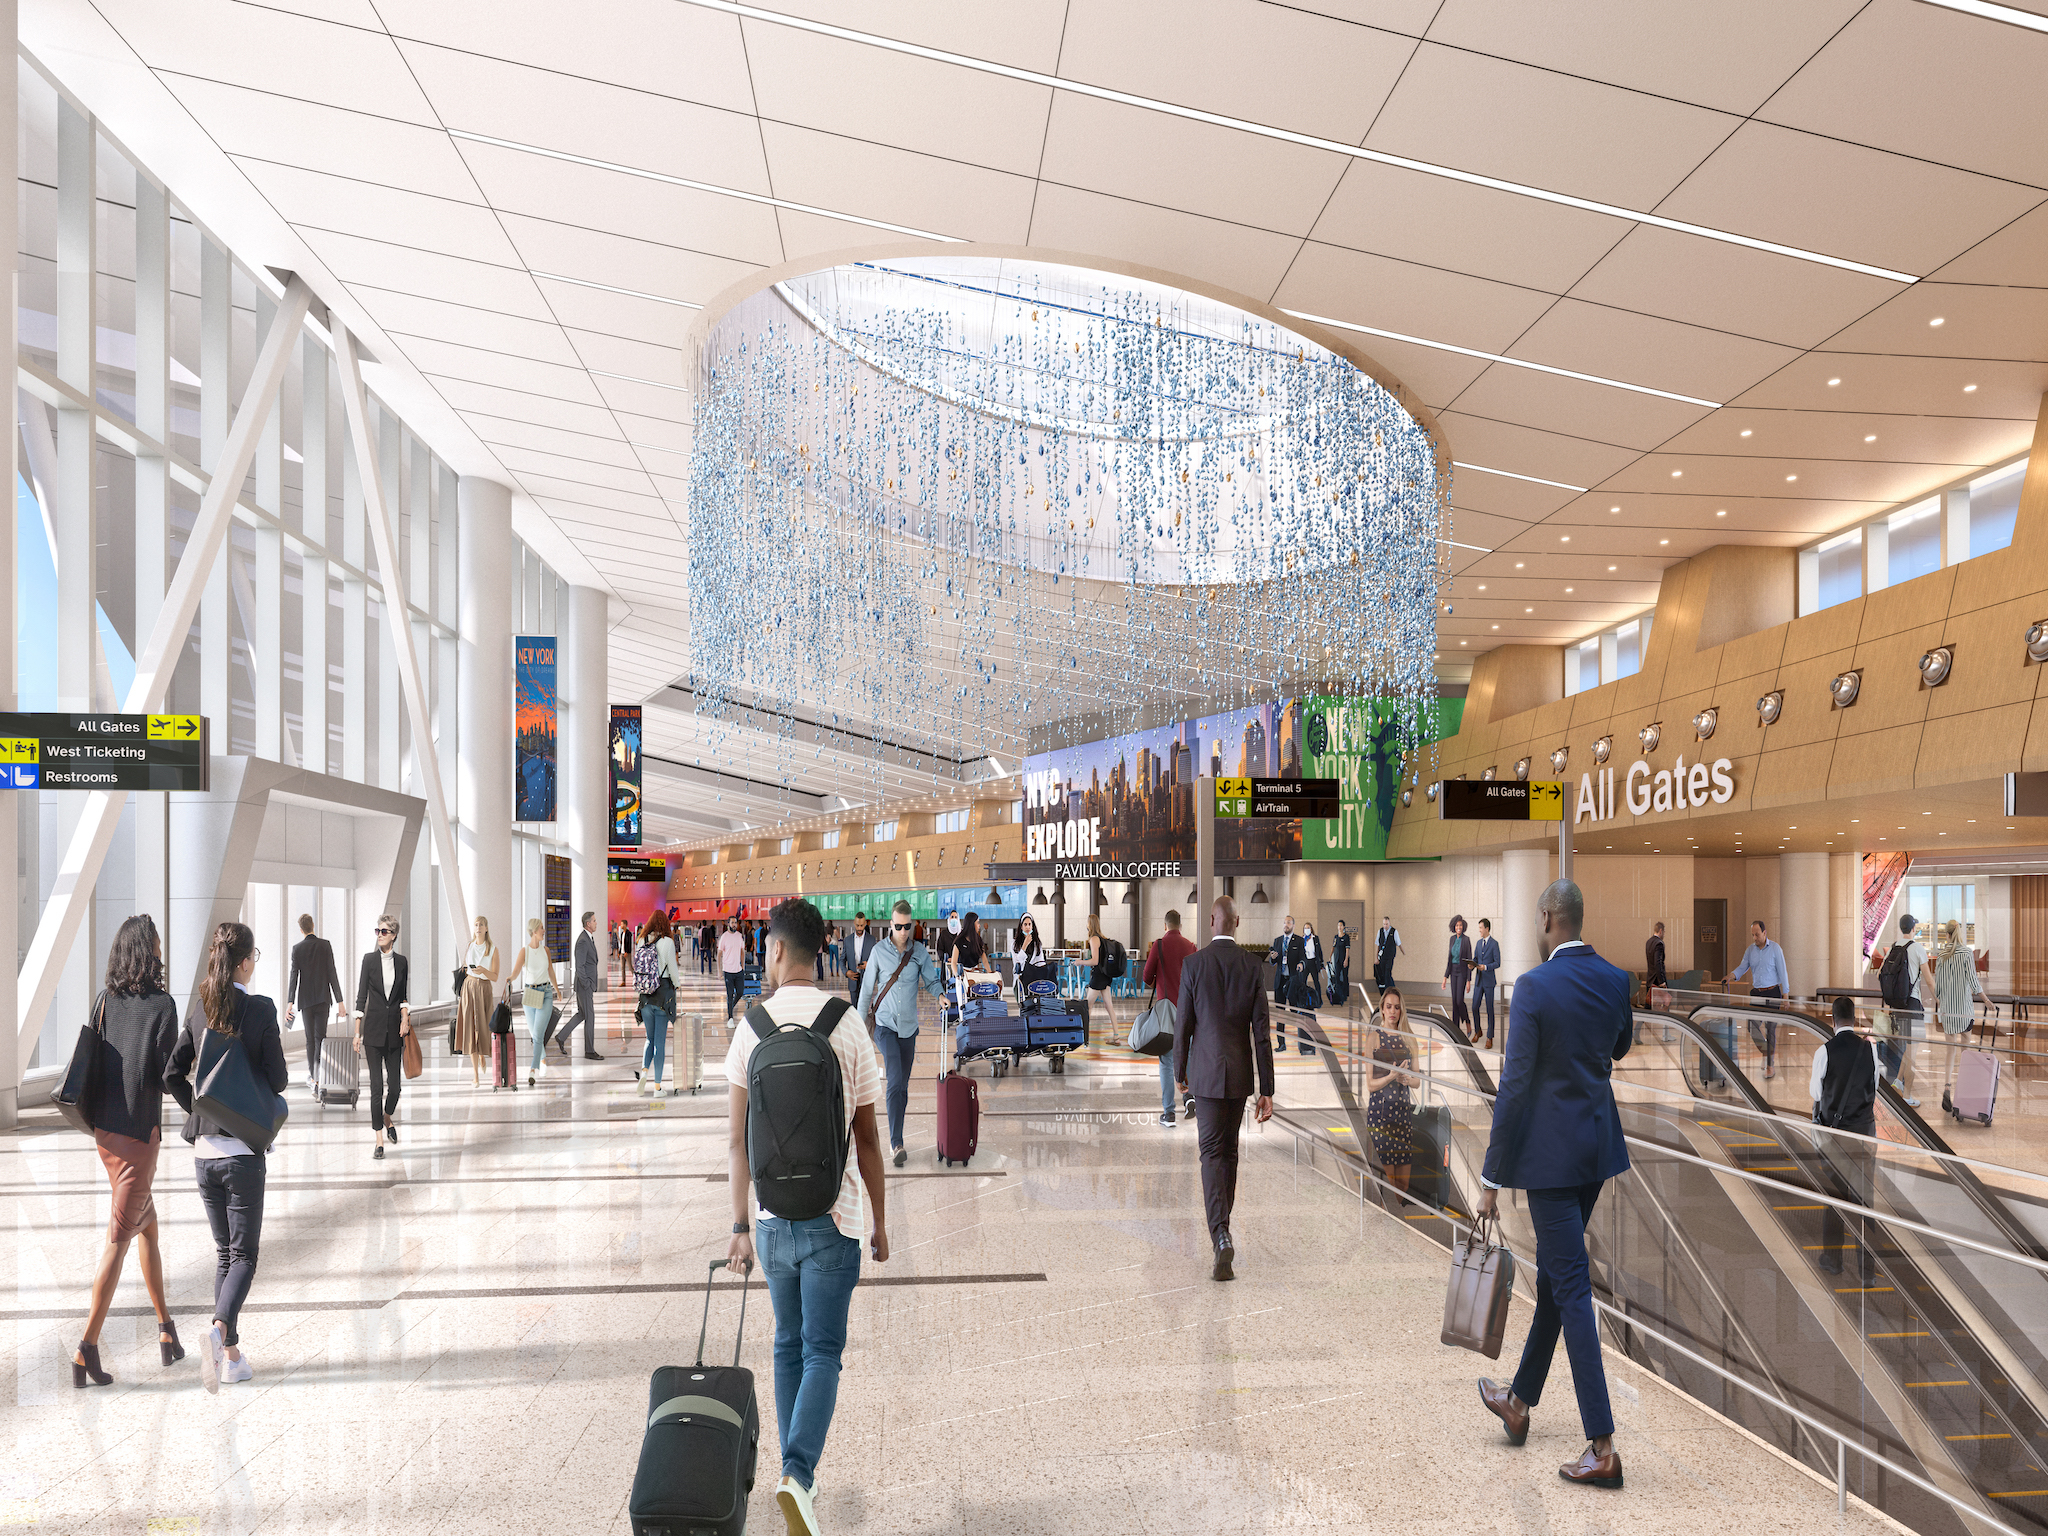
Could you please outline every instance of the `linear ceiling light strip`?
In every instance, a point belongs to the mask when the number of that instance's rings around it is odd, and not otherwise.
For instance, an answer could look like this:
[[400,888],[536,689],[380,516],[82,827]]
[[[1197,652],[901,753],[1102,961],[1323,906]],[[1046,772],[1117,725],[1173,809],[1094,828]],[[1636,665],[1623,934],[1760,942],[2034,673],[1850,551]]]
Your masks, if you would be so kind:
[[[724,0],[682,0],[686,4],[768,24],[777,25],[1133,107],[1530,198],[1907,284],[1919,282],[1918,276],[1808,250],[1408,158],[1042,73]],[[2005,9],[1986,5],[1977,15]],[[1946,0],[1961,9],[1964,0]]]
[[1586,492],[1588,488],[1519,473],[1500,470],[1459,461],[1452,461],[1455,467],[1527,482],[1540,484],[1582,493]]
[[1984,19],[2010,24],[2038,32],[2048,33],[2048,16],[1982,0],[1923,0],[1928,4]]
[[1709,409],[1720,409],[1722,403],[1633,383],[1576,371],[1354,323],[1292,310],[1281,310],[1285,314],[1308,322],[1385,338],[1511,366],[1690,404]]
[[704,306],[700,303],[559,274],[529,268],[529,274],[536,279],[544,279],[694,310],[701,310]]
[[713,184],[516,141],[450,128],[449,137],[537,155],[544,157],[782,209],[852,223],[914,237],[950,243],[963,243],[955,237],[725,186]]

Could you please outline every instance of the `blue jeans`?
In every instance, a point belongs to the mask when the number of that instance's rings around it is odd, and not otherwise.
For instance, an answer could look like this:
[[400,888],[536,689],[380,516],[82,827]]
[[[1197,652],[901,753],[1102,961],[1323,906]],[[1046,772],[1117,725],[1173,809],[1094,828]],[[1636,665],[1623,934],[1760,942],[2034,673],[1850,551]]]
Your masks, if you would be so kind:
[[861,1242],[840,1234],[829,1214],[800,1222],[771,1218],[758,1221],[757,1247],[774,1310],[774,1395],[783,1474],[812,1488],[835,1407],[851,1297],[860,1275]]
[[543,1061],[549,1006],[556,1000],[552,984],[543,984],[540,990],[544,999],[540,1007],[524,1007],[525,1020],[532,1046],[531,1071],[537,1070]]
[[1585,1230],[1602,1185],[1596,1182],[1580,1186],[1526,1191],[1526,1198],[1537,1241],[1537,1304],[1512,1390],[1517,1399],[1533,1408],[1539,1402],[1560,1331],[1564,1338],[1586,1438],[1613,1434],[1613,1422],[1592,1298]]
[[1896,1083],[1903,1068],[1907,1042],[1921,1036],[1924,1012],[1916,1003],[1912,1008],[1891,1008],[1893,1033],[1885,1039],[1881,1047],[1884,1075],[1887,1080]]
[[1179,1107],[1174,1066],[1174,1053],[1169,1051],[1158,1059],[1163,1113],[1173,1115]]
[[642,1009],[647,1038],[643,1053],[643,1070],[650,1074],[649,1080],[656,1085],[660,1083],[665,1063],[666,1036],[670,1020],[667,1014],[653,1003],[645,1003]]
[[916,1057],[917,1034],[901,1035],[886,1026],[877,1025],[876,1039],[886,1076],[886,1105],[891,1149],[902,1147],[909,1081]]

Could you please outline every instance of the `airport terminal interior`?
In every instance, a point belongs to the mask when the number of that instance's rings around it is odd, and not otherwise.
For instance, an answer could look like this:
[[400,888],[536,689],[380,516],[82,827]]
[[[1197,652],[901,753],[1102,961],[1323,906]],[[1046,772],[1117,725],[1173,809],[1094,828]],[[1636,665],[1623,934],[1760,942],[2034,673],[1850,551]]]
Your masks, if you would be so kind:
[[0,1405],[0,1525],[93,1536],[1366,1531],[2048,1531],[2048,449],[2048,0],[1015,0],[1003,5],[863,0],[0,0],[12,34],[17,418],[0,543],[0,856],[18,875],[0,915],[0,1174],[14,1397]]

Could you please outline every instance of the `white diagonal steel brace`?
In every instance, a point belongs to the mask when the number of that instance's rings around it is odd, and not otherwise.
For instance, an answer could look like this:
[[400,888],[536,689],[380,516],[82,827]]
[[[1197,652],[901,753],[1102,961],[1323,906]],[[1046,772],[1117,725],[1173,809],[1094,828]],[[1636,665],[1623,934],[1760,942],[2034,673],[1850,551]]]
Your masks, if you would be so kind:
[[426,792],[429,819],[441,862],[442,884],[458,944],[464,942],[470,931],[457,851],[448,814],[425,691],[414,646],[411,617],[395,533],[380,476],[354,338],[336,316],[331,330],[345,412],[384,597],[381,605],[390,632],[411,726],[414,763]]
[[[300,330],[314,299],[310,289],[294,274],[259,351],[248,384],[154,627],[137,659],[135,679],[123,708],[127,714],[160,713],[168,687],[198,609],[206,578],[222,556],[237,497],[252,464],[258,438],[287,364],[294,358]],[[88,906],[127,797],[126,791],[91,791],[56,876],[54,886],[22,968],[17,999],[18,1026],[24,1070]]]

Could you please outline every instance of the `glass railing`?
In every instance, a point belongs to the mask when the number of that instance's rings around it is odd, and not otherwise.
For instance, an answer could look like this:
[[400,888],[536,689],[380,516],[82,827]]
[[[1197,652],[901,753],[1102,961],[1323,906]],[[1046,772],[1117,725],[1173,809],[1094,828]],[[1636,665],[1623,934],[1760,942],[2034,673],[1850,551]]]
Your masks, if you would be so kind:
[[[1854,1137],[1812,1124],[1804,1077],[1826,1026],[1783,1013],[1770,1016],[1774,1077],[1754,1084],[1744,1067],[1750,1008],[1699,1018],[1638,1013],[1635,1047],[1616,1066],[1615,1083],[1633,1168],[1604,1192],[1588,1234],[1597,1296],[1610,1344],[1915,1530],[2020,1529],[2048,1528],[2048,1391],[2048,1261],[1996,1192],[1901,1118],[1912,1111],[1887,1104],[1876,1137]],[[1470,1207],[1490,1129],[1493,1082],[1486,1061],[1434,1010],[1414,1010],[1392,1050],[1370,1019],[1352,1031],[1318,1020],[1325,1074],[1284,1074],[1279,1109],[1301,1159],[1445,1243]],[[1528,1267],[1534,1238],[1519,1194],[1502,1195],[1503,1233]],[[1395,1071],[1404,1079],[1414,1129],[1405,1145],[1381,1128]],[[1381,1155],[1392,1146],[1411,1152],[1406,1178]],[[1439,1164],[1423,1177],[1418,1154],[1425,1145]],[[1720,1046],[1731,1022],[1739,1038],[1733,1056]],[[1794,1066],[1800,1102],[1781,1090]]]

